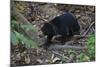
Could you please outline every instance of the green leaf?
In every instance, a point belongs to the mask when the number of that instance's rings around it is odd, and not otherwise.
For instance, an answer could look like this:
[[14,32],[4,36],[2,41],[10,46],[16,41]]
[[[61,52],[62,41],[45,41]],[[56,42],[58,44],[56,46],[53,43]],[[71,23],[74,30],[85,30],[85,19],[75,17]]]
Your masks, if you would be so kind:
[[36,32],[36,30],[31,24],[25,25],[21,24],[21,28],[26,30],[27,31],[31,31]]
[[79,59],[78,62],[89,61],[90,61],[90,57],[84,54],[85,53],[81,53],[76,57]]
[[38,46],[36,42],[29,39],[25,37],[23,37],[25,36],[15,31],[16,35],[22,43],[24,43],[26,47],[31,48],[36,48]]
[[18,39],[13,31],[12,33],[11,31],[11,41],[13,45],[17,45],[19,43]]

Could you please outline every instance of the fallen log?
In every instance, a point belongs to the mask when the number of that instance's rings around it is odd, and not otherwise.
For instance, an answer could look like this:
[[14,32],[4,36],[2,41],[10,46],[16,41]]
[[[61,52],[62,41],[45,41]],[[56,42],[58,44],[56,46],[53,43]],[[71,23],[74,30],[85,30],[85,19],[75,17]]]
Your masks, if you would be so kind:
[[82,46],[78,46],[77,44],[77,47],[74,43],[74,45],[70,45],[73,44],[73,41],[68,41],[70,42],[66,42],[64,45],[60,44],[51,44],[51,46],[47,49],[51,50],[55,50],[66,49],[71,49],[82,50],[87,49],[87,46],[86,45]]

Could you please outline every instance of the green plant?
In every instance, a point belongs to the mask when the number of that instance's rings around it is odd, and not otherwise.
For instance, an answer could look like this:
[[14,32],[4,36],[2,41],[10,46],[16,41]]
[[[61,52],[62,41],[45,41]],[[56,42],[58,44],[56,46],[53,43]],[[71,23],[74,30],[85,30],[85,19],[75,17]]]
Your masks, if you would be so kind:
[[31,25],[26,25],[16,22],[18,21],[12,20],[11,23],[11,42],[13,45],[17,45],[20,44],[20,43],[25,45],[25,47],[30,48],[37,48],[38,47],[38,43],[36,42],[34,41],[36,40],[32,40],[29,36],[24,33],[26,32],[23,32],[23,30],[28,31],[36,32],[36,29]]
[[87,54],[83,53],[80,53],[77,57],[77,62],[88,61],[94,61],[95,59],[95,35],[94,34],[90,34],[88,38],[87,46],[88,50],[87,52],[89,52]]
[[83,53],[80,53],[77,57],[77,59],[78,57],[77,62],[83,62],[90,61],[90,60],[89,56]]
[[88,41],[88,54],[90,58],[91,61],[95,60],[95,35],[93,34],[89,36]]

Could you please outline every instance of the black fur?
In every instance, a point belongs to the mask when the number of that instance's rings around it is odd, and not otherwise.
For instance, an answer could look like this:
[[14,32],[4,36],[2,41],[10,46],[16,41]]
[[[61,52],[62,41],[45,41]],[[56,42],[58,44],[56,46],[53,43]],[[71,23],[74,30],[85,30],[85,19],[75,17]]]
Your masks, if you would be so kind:
[[49,46],[51,44],[51,40],[54,35],[61,35],[62,37],[61,36],[62,40],[62,41],[60,42],[65,43],[66,39],[71,38],[73,35],[78,34],[79,34],[80,30],[80,26],[76,18],[70,13],[66,13],[64,14],[63,14],[59,16],[56,17],[48,23],[44,23],[43,27],[41,29],[44,35],[47,35],[47,40],[45,44],[43,45],[45,46]]

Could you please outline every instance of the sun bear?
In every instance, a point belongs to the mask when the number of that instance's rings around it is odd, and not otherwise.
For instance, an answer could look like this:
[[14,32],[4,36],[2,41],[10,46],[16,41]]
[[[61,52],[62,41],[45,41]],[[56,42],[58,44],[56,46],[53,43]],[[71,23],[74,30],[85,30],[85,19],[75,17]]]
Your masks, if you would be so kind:
[[48,23],[44,23],[43,28],[42,26],[41,30],[45,36],[46,34],[47,36],[47,40],[44,45],[46,49],[52,42],[51,41],[51,40],[53,36],[57,35],[61,35],[61,42],[63,45],[66,41],[66,39],[71,39],[69,38],[73,37],[73,35],[81,34],[80,33],[80,26],[75,16],[74,17],[71,13],[67,12],[61,15],[56,17],[49,22]]

